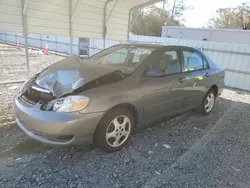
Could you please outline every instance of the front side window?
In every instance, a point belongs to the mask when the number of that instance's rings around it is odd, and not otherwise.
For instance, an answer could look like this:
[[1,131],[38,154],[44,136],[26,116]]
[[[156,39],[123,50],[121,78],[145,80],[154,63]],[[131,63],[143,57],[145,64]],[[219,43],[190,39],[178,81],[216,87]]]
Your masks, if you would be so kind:
[[183,51],[184,65],[184,72],[194,71],[197,70],[201,70],[207,68],[208,68],[207,62],[203,61],[203,57],[197,52],[193,51],[195,52],[187,51]]
[[153,64],[152,63],[151,69],[156,70],[160,70],[165,72],[165,75],[167,75],[179,73],[181,72],[181,62],[177,51],[173,50],[174,51],[167,51],[162,53],[156,60]]
[[90,58],[91,59],[97,60],[99,65],[105,65],[116,68],[121,71],[125,73],[131,73],[152,53],[155,49],[153,48],[142,47],[130,46],[126,47],[122,46],[115,46],[103,51],[96,55]]

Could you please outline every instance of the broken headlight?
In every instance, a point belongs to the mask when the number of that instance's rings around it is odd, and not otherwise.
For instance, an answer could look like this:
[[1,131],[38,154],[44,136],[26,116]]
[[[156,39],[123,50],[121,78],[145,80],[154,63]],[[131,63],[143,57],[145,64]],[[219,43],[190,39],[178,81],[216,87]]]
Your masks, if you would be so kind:
[[53,111],[60,112],[73,112],[82,110],[86,108],[89,102],[89,98],[84,96],[69,96],[64,98],[58,99],[54,102],[53,109]]
[[20,88],[20,90],[18,92],[18,96],[22,95],[27,89],[28,86],[34,81],[38,74],[33,75],[30,79],[29,79],[24,82]]

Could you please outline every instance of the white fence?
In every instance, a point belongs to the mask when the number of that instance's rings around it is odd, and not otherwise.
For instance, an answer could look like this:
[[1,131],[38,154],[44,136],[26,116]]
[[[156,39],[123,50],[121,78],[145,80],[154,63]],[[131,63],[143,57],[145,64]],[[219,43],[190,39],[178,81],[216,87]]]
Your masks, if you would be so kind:
[[[29,34],[28,37],[28,46],[32,48],[35,48],[44,49],[47,43],[48,47],[49,45],[49,50],[58,53],[66,54],[70,54],[70,37],[64,36],[43,35],[41,34]],[[109,40],[105,40],[105,44],[103,39],[90,39],[84,43],[80,42],[80,38],[74,37],[73,38],[73,55],[78,56],[80,55],[81,44],[82,45],[84,44],[83,49],[86,49],[86,52],[85,57],[91,56],[95,54],[103,49],[105,45],[105,48],[109,47],[113,45],[121,43],[120,41]],[[18,39],[20,43],[20,45],[24,45],[24,37],[22,33],[0,31],[0,41],[16,44]]]
[[103,39],[90,39],[89,42],[89,56],[91,56],[99,52],[104,49],[104,45],[105,47],[105,49],[114,45],[122,43],[121,41],[109,40],[105,40],[105,44]]
[[[204,52],[210,56],[216,63],[226,69],[226,75],[225,80],[226,86],[250,91],[250,45],[244,44],[234,44],[220,43],[205,41],[189,40],[169,38],[158,37],[142,36],[130,36],[130,42],[151,43],[156,43],[165,45],[169,44],[178,45],[183,45],[190,46],[198,48],[202,48]],[[68,53],[69,49],[67,38],[63,37],[57,37],[51,36],[50,38],[40,35],[41,39],[39,38],[41,42],[40,46],[44,49],[45,43],[51,42],[50,48],[53,52],[53,48],[58,49],[54,51],[59,51]],[[91,56],[97,53],[103,49],[111,46],[117,44],[121,43],[121,41],[108,40],[96,39],[89,39],[88,50],[88,55]],[[0,32],[0,39],[11,42],[15,42],[17,37],[21,37],[21,35],[5,36]],[[30,46],[38,45],[37,43],[38,41],[37,36],[31,34],[28,42]],[[73,50],[75,55],[79,54],[79,42],[78,38],[75,37]],[[55,41],[57,42],[55,44],[51,44]],[[62,46],[61,50],[58,46]]]
[[[45,35],[39,34],[29,34],[28,37],[28,43],[29,47],[31,47],[41,49],[45,49],[46,43],[49,47],[49,50],[55,52],[65,54],[70,54],[70,37],[62,36]],[[22,33],[10,32],[0,31],[0,41],[3,41],[15,44],[17,43],[17,39],[19,41],[20,45],[24,45],[24,37]],[[79,52],[79,42],[78,38],[74,37],[73,40],[73,55],[78,56]]]

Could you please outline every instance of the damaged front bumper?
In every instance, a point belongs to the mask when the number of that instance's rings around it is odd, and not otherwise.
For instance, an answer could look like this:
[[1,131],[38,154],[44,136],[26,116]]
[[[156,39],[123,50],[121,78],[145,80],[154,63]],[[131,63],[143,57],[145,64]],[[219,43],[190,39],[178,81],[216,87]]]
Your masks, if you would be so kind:
[[38,103],[34,105],[24,104],[17,95],[14,99],[14,104],[16,119],[18,125],[26,134],[35,139],[41,142],[52,145],[66,145],[90,142],[93,140],[93,135],[98,124],[104,113],[104,112],[91,113],[87,114],[82,114],[78,112],[68,113],[55,112],[49,111],[45,111],[41,110],[41,104]]

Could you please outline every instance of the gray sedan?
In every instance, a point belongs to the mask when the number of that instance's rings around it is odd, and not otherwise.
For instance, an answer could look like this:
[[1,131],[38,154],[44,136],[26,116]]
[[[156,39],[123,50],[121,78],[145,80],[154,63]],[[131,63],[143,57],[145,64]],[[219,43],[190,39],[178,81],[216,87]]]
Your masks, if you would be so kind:
[[134,129],[161,118],[196,108],[202,113],[206,115],[210,113],[214,106],[216,97],[220,95],[224,86],[224,70],[217,65],[201,51],[190,47],[180,46],[167,46],[148,44],[120,44],[107,49],[88,59],[82,59],[69,57],[47,68],[40,73],[35,75],[25,83],[14,99],[14,103],[17,123],[24,132],[33,138],[46,144],[63,146],[73,144],[92,142],[98,147],[108,152],[118,151],[127,144]]

